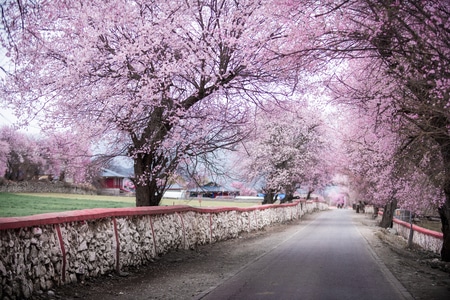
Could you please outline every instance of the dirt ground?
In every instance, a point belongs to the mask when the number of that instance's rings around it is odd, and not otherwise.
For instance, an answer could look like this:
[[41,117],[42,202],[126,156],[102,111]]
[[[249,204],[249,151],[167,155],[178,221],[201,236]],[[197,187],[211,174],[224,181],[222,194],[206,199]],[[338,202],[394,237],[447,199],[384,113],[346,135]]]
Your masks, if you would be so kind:
[[440,260],[438,255],[431,252],[425,251],[418,247],[408,248],[406,239],[390,231],[376,226],[380,219],[376,220],[372,220],[369,216],[355,214],[353,220],[362,225],[358,227],[361,233],[368,242],[371,248],[379,259],[415,299],[439,300],[450,299],[450,263],[445,263]]
[[[296,226],[304,226],[314,215],[300,220],[270,227],[263,231],[243,234],[239,238],[221,242],[216,244],[199,246],[194,250],[181,250],[168,253],[145,266],[126,270],[121,274],[110,274],[101,278],[87,279],[76,284],[67,285],[48,292],[35,295],[33,299],[199,299],[225,279],[231,277],[248,264],[270,250],[277,244],[287,238]],[[367,241],[375,258],[382,263],[382,267],[388,269],[415,299],[437,300],[450,299],[450,264],[440,262],[437,255],[417,249],[408,249],[406,241],[400,237],[376,226],[377,220],[372,220],[369,216],[353,213],[353,221],[362,235]]]

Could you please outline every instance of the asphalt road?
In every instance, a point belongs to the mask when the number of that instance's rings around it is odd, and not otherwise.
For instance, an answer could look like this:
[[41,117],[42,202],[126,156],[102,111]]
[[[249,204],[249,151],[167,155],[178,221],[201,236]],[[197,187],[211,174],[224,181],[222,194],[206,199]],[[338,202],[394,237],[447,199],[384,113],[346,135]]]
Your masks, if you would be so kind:
[[378,259],[352,221],[351,215],[354,211],[337,209],[321,214],[305,226],[301,227],[290,236],[270,251],[242,267],[238,273],[207,293],[203,295],[198,299],[294,299],[311,300],[334,299],[338,300],[347,299],[381,299],[386,300],[413,299],[409,294]]

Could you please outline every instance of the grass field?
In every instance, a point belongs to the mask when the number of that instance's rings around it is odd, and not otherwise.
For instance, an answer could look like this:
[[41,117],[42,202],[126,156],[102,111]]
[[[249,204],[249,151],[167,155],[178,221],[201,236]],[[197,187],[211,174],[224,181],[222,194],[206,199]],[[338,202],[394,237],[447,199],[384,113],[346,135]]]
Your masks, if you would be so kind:
[[[135,197],[92,195],[62,194],[56,193],[0,193],[0,217],[10,217],[25,216],[46,213],[95,208],[108,208],[135,207]],[[163,199],[160,205],[188,205],[196,207],[226,206],[245,207],[256,205],[258,203],[221,201],[215,200],[207,200],[203,199],[200,203],[197,199],[189,200]]]
[[439,232],[443,232],[441,230],[441,222],[435,221],[422,220],[421,222],[416,223],[416,225],[427,229]]

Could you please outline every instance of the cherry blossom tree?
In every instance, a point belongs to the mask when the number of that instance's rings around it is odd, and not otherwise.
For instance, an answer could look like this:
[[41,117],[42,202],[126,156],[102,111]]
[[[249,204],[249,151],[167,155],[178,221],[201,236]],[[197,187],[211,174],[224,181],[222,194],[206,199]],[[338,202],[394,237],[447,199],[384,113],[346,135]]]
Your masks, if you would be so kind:
[[283,17],[291,11],[282,11],[282,1],[218,0],[198,1],[172,1],[116,0],[107,2],[98,0],[88,1],[57,0],[37,4],[33,1],[8,2],[2,5],[4,34],[0,37],[13,66],[3,85],[3,93],[6,99],[16,107],[25,123],[39,111],[52,126],[67,127],[75,125],[88,136],[113,138],[134,160],[137,206],[158,205],[169,178],[181,160],[188,156],[230,145],[242,139],[240,129],[246,101],[259,101],[266,96],[282,92],[281,82],[298,82],[299,66],[306,68],[304,61],[297,59],[281,65],[278,60],[286,58],[281,54],[293,44],[287,37],[290,32],[299,31],[299,23],[306,29],[309,23],[300,19],[309,17],[308,12],[295,14],[295,22]]
[[332,89],[335,101],[339,101],[341,114],[340,124],[335,125],[338,139],[342,141],[341,149],[346,151],[346,159],[339,171],[349,178],[357,202],[361,201],[385,208],[382,224],[391,224],[394,210],[397,206],[397,200],[394,185],[398,179],[395,175],[395,154],[398,148],[398,135],[394,132],[398,129],[394,125],[397,121],[392,113],[391,101],[386,101],[392,91],[389,82],[384,82],[383,69],[372,68],[373,60],[363,60],[357,61],[353,60],[348,68],[343,70],[336,81],[329,83],[329,87]]
[[[417,152],[417,148],[411,149],[405,149],[405,144],[408,140],[403,136],[399,136],[398,132],[392,132],[388,127],[381,131],[379,123],[376,132],[374,125],[367,116],[358,125],[352,124],[352,128],[358,128],[358,130],[351,130],[346,138],[346,148],[349,160],[347,174],[351,174],[352,187],[357,190],[359,199],[385,209],[380,225],[386,228],[391,226],[394,210],[398,207],[409,210],[418,215],[423,214],[433,209],[436,211],[444,202],[443,191],[439,189],[439,185],[432,181],[432,176],[427,175],[429,159],[421,153]],[[435,163],[439,162],[438,158]]]
[[[359,198],[376,206],[384,207],[383,219],[380,225],[384,227],[390,226],[392,222],[393,210],[399,206],[410,210],[418,214],[423,213],[423,209],[432,207],[437,208],[445,202],[441,191],[439,194],[439,182],[437,178],[443,174],[440,169],[441,159],[436,151],[432,151],[432,145],[425,139],[418,139],[411,141],[414,131],[409,121],[403,119],[401,114],[397,113],[396,101],[389,100],[389,96],[395,96],[398,86],[395,81],[385,81],[381,79],[385,77],[382,68],[376,71],[368,66],[374,63],[367,62],[360,65],[359,69],[354,68],[357,64],[353,64],[351,74],[347,73],[347,77],[340,80],[339,85],[334,91],[337,98],[346,99],[347,113],[345,129],[340,131],[347,152],[348,161],[345,165],[349,166],[344,172],[353,180],[353,188],[358,191]],[[368,77],[372,80],[360,80]]]
[[[318,49],[322,51],[322,56],[330,55],[336,58],[349,60],[348,65],[358,65],[357,59],[374,60],[372,65],[367,64],[369,69],[382,69],[384,80],[378,76],[376,80],[368,77],[360,78],[380,87],[380,82],[385,82],[388,91],[392,91],[395,84],[394,93],[389,93],[383,88],[371,88],[371,96],[379,99],[379,107],[373,107],[375,113],[382,112],[386,104],[392,108],[395,126],[399,130],[402,140],[395,158],[400,170],[398,180],[402,190],[409,181],[407,176],[413,175],[421,179],[424,174],[430,187],[434,187],[441,191],[432,195],[438,198],[431,202],[440,203],[438,211],[441,218],[444,240],[441,256],[443,260],[450,261],[450,169],[449,98],[450,80],[448,70],[450,58],[449,25],[450,9],[448,1],[439,0],[423,1],[376,0],[330,1],[320,1],[317,17],[327,20],[327,28],[324,32],[322,43]],[[405,159],[408,152],[425,159]],[[357,98],[363,107],[367,105],[361,98]],[[428,161],[441,162],[441,164],[425,163]],[[443,203],[441,194],[445,195]],[[420,144],[428,146],[420,148]],[[421,180],[413,179],[416,183]]]
[[292,200],[295,191],[302,186],[314,189],[322,184],[322,179],[326,177],[326,170],[321,162],[325,142],[322,138],[323,122],[320,115],[307,108],[305,104],[295,101],[283,101],[285,102],[267,103],[257,111],[253,130],[250,137],[242,143],[238,157],[241,173],[247,176],[247,181],[258,182],[265,195],[263,203],[270,204],[277,200],[275,195],[280,192],[285,192],[286,201]]
[[7,171],[7,162],[8,162],[7,158],[10,152],[10,146],[8,142],[1,140],[0,141],[0,176],[3,176]]
[[241,182],[233,182],[231,183],[231,187],[232,187],[239,190],[239,195],[242,196],[257,196],[257,191],[254,189],[248,187],[245,183]]
[[[437,184],[445,196],[445,202],[439,206],[438,211],[441,218],[444,241],[441,253],[441,258],[446,261],[450,261],[450,132],[450,75],[448,71],[450,59],[450,34],[448,28],[448,20],[450,16],[450,7],[447,1],[432,1],[420,3],[406,1],[402,3],[390,3],[383,2],[380,11],[384,18],[380,23],[379,30],[376,34],[372,34],[372,43],[376,48],[382,60],[389,69],[389,75],[397,80],[401,85],[403,94],[396,102],[399,108],[398,113],[411,124],[407,146],[411,148],[418,145],[427,145],[428,147],[421,147],[421,158],[416,160],[415,165],[423,170],[431,182]],[[431,156],[437,160],[430,160]],[[432,164],[433,161],[440,164]]]
[[40,155],[45,161],[42,172],[58,178],[58,180],[63,181],[71,180],[75,183],[83,183],[91,179],[91,170],[94,166],[91,159],[93,156],[90,149],[90,143],[81,137],[69,132],[60,132],[44,138],[41,138],[38,142],[40,150]]
[[90,143],[83,143],[83,139],[72,133],[63,133],[49,137],[38,136],[33,138],[28,134],[22,132],[12,127],[5,126],[0,129],[0,170],[6,179],[15,181],[30,180],[37,180],[40,175],[46,175],[57,178],[62,181],[68,180],[78,183],[83,183],[90,179],[91,158],[90,147]]
[[2,166],[2,171],[5,178],[9,180],[18,181],[37,179],[40,169],[44,162],[40,154],[36,141],[24,134],[8,126],[0,127],[0,142],[2,154],[2,158],[0,162]]
[[356,202],[364,202],[375,206],[384,208],[383,220],[381,221],[380,226],[388,228],[391,224],[394,211],[397,207],[398,198],[396,185],[399,179],[396,173],[396,163],[395,158],[397,139],[397,135],[386,128],[386,124],[374,124],[375,118],[370,115],[365,115],[357,111],[351,111],[351,124],[341,132],[340,137],[344,142],[348,160],[345,169],[340,170],[349,177],[352,189],[356,191]]

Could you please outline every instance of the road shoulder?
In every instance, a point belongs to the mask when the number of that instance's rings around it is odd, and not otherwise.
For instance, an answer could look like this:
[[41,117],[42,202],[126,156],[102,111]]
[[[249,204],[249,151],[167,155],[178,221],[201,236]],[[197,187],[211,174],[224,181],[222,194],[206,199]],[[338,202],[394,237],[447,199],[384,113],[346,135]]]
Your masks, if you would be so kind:
[[352,217],[360,232],[365,238],[373,252],[379,260],[408,292],[415,299],[439,300],[444,299],[450,299],[450,275],[449,271],[450,264],[446,264],[439,262],[439,256],[433,253],[425,251],[417,247],[410,249],[407,246],[407,241],[403,238],[377,226],[379,219],[372,219],[370,215],[358,214],[354,213]]

